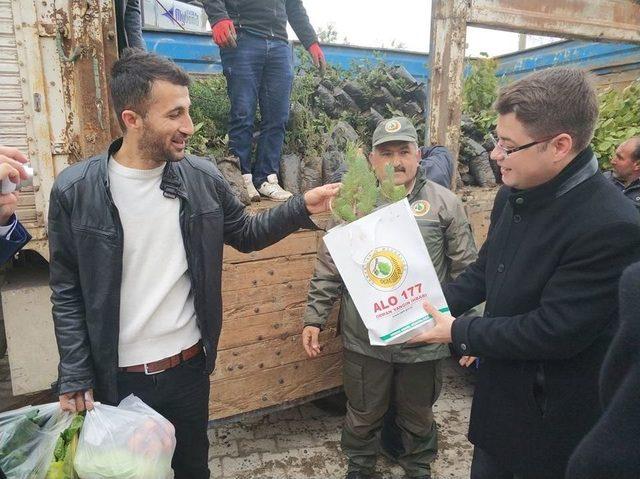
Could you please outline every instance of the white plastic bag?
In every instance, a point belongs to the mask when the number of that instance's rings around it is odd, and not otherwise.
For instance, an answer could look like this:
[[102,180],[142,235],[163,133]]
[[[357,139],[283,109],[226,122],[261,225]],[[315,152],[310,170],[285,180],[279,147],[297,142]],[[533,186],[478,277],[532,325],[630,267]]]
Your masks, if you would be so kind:
[[55,445],[60,435],[71,423],[73,419],[73,414],[61,411],[58,403],[50,403],[39,406],[29,406],[0,414],[0,469],[6,475],[7,479],[45,479],[52,461]]
[[424,311],[422,304],[426,299],[442,312],[449,312],[438,278],[408,201],[405,199],[379,209],[354,222],[332,228],[323,238],[335,264],[369,333],[370,344],[381,346],[402,343],[421,332],[434,326],[433,318]]
[[133,394],[122,400],[118,408],[97,403],[92,411],[87,412],[81,433],[74,464],[76,472],[80,479],[167,479],[173,477],[171,462],[176,443],[174,426]]

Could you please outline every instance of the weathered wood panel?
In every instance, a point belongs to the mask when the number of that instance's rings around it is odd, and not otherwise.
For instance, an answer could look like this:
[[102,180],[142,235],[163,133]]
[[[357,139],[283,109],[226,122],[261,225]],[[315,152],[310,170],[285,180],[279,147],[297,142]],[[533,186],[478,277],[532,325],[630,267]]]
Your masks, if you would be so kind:
[[301,318],[304,311],[304,304],[300,307],[240,318],[232,320],[224,320],[218,351],[236,348],[275,338],[282,338],[299,333],[301,326]]
[[256,373],[250,378],[226,379],[219,381],[212,381],[211,386],[210,413],[210,419],[225,418],[247,412],[285,403],[290,400],[306,397],[321,391],[340,386],[342,382],[342,353],[336,353],[311,360],[307,359]]
[[279,284],[253,288],[230,291],[223,292],[223,308],[225,321],[260,314],[289,309],[303,305],[306,298],[306,294],[308,290],[310,277],[306,279]]
[[469,12],[469,24],[485,27],[535,34],[620,42],[640,42],[640,3],[628,0],[558,0],[542,2],[534,2],[527,0],[471,0]]
[[259,260],[272,259],[272,258],[307,254],[314,254],[316,251],[318,233],[314,231],[302,231],[289,236],[277,243],[260,251],[249,253],[241,253],[229,246],[225,246],[224,251],[224,263],[240,263]]
[[[218,348],[219,351],[236,348],[254,343],[277,338],[283,340],[292,335],[300,333],[302,326],[302,319],[306,302],[306,294],[300,298],[300,307],[245,317],[232,320],[224,320],[223,327]],[[336,323],[337,319],[338,308],[336,307],[329,319],[328,326]]]
[[[309,279],[312,275],[315,261],[314,254],[290,257],[282,257],[266,260],[234,264],[223,264],[222,291],[227,291],[280,284],[297,280]],[[251,294],[251,290],[247,290],[247,294]]]
[[[215,371],[211,378],[212,382],[230,379],[246,378],[249,382],[257,373],[292,363],[306,360],[307,356],[302,344],[301,333],[285,337],[262,341],[242,347],[219,351]],[[319,340],[324,355],[331,355],[341,351],[341,337],[337,335],[336,328],[332,327],[321,332]],[[298,325],[298,333],[303,328]]]

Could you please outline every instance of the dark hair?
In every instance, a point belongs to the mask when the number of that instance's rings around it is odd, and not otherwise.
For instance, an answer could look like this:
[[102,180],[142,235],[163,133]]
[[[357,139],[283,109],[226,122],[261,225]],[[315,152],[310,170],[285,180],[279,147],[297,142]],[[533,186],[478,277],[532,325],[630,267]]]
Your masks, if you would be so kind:
[[635,136],[631,138],[630,137],[629,141],[633,141],[635,143],[631,154],[633,161],[640,162],[640,136]]
[[118,120],[123,131],[126,129],[121,117],[123,110],[132,110],[141,115],[146,115],[152,87],[154,82],[160,80],[169,82],[175,85],[190,86],[190,78],[184,70],[171,61],[158,55],[138,49],[125,49],[120,59],[115,62],[111,70],[110,93]]
[[516,118],[521,122],[528,133],[536,140],[562,133],[568,133],[573,141],[573,150],[577,152],[587,147],[592,138],[598,115],[598,101],[593,85],[585,72],[579,69],[561,68],[551,68],[535,72],[502,88],[494,106],[499,114],[515,113]]

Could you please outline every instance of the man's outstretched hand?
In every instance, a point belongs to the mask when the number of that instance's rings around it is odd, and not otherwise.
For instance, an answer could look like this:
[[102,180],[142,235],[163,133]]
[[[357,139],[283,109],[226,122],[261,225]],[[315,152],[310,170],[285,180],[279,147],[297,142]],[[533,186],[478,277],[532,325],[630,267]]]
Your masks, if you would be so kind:
[[452,330],[452,325],[455,320],[455,318],[449,315],[441,313],[432,305],[428,302],[424,301],[423,306],[424,310],[434,318],[435,324],[433,328],[418,335],[410,339],[407,343],[448,343],[452,342],[451,332]]
[[338,193],[342,183],[333,183],[331,184],[327,184],[307,191],[304,195],[305,206],[309,214],[315,214],[329,211],[331,201]]

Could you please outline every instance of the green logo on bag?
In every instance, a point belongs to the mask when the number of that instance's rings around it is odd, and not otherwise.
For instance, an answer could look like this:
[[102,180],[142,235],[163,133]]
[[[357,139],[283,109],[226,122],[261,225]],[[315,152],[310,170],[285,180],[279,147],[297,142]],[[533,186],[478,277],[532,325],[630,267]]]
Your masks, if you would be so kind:
[[371,251],[365,259],[363,271],[365,277],[369,283],[378,290],[389,291],[398,287],[405,279],[407,272],[407,264],[405,259],[399,251],[389,247],[380,247]]

